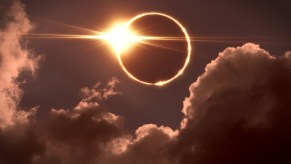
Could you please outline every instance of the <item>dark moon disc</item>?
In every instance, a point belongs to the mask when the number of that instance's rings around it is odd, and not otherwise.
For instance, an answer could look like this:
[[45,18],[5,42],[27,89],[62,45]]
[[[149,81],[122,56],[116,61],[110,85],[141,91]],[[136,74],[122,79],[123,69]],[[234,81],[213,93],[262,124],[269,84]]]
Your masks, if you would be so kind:
[[157,84],[164,81],[171,79],[180,73],[181,69],[187,64],[187,59],[190,55],[189,48],[189,43],[185,35],[185,31],[182,31],[180,26],[176,22],[164,15],[148,14],[133,20],[134,21],[130,22],[129,28],[134,30],[139,36],[146,36],[174,38],[183,38],[181,39],[172,39],[174,40],[165,39],[145,40],[141,43],[137,43],[133,46],[127,51],[120,54],[120,59],[125,69],[133,76],[137,79],[143,82],[151,84]]

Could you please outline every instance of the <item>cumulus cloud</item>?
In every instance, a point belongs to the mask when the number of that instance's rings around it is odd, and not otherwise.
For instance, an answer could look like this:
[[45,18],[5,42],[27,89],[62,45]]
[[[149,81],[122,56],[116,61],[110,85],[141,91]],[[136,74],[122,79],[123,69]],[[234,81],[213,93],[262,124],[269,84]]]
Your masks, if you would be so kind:
[[72,109],[51,109],[49,114],[41,118],[34,115],[38,109],[32,109],[28,112],[20,109],[19,104],[22,93],[17,79],[23,70],[34,73],[37,69],[40,57],[35,57],[23,44],[21,35],[29,32],[32,28],[21,3],[17,2],[12,5],[7,16],[11,19],[0,32],[0,113],[0,163],[7,164],[49,164],[53,163],[60,164],[77,164],[81,163],[92,164],[100,163],[105,164],[181,164],[230,163],[290,163],[289,152],[291,145],[291,123],[290,119],[291,115],[291,65],[290,52],[286,52],[285,56],[276,58],[255,44],[248,43],[240,47],[230,47],[221,52],[218,57],[206,66],[205,71],[190,87],[190,96],[185,99],[183,110],[184,115],[180,129],[174,130],[168,127],[149,124],[139,127],[134,134],[127,133],[123,126],[124,118],[110,112],[102,106],[110,97],[123,94],[115,89],[119,82],[118,78],[113,78],[104,85],[98,83],[92,87],[85,87],[80,90],[82,100]]
[[136,135],[114,140],[113,145],[109,152],[118,152],[109,156],[103,163],[124,163],[128,164],[141,163],[183,164],[226,163],[261,163],[290,162],[288,151],[291,145],[290,139],[291,135],[291,123],[289,119],[291,115],[291,98],[290,94],[291,90],[291,64],[291,59],[287,56],[276,58],[255,44],[248,43],[240,47],[230,47],[221,52],[218,57],[205,67],[205,72],[190,87],[190,96],[184,100],[184,107],[182,111],[185,115],[181,123],[181,129],[174,131],[169,128],[161,127],[154,125],[145,125],[136,130]]
[[145,164],[151,163],[155,164],[177,164],[177,158],[171,158],[169,150],[172,145],[174,140],[178,135],[178,131],[173,131],[171,128],[163,126],[159,127],[153,124],[147,124],[142,126],[137,129],[134,136],[127,136],[124,138],[118,138],[112,141],[109,147],[109,152],[108,149],[103,157],[102,163],[107,164],[115,163],[124,164],[132,164],[136,163]]
[[34,157],[32,160],[33,163],[68,163],[77,164],[81,162],[87,163],[89,164],[98,163],[100,154],[106,146],[108,142],[115,138],[123,136],[123,121],[122,117],[117,116],[99,107],[90,105],[88,106],[84,106],[80,111],[80,108],[72,110],[66,110],[62,109],[56,110],[52,110],[50,117],[45,122],[39,121],[40,125],[38,125],[37,132],[42,139],[42,144],[44,148],[43,153]]
[[185,100],[183,110],[185,117],[175,150],[175,152],[180,154],[180,163],[186,164],[191,163],[274,163],[282,162],[290,163],[288,152],[291,145],[290,139],[291,135],[291,124],[290,120],[291,112],[291,84],[291,61],[288,56],[276,58],[272,56],[257,45],[249,43],[241,47],[233,48],[228,48],[219,54],[218,58],[208,64],[203,75],[200,76],[197,81],[190,86],[190,97]]
[[[175,131],[168,127],[161,126],[159,127],[153,124],[144,125],[137,129],[134,135],[128,134],[123,126],[123,118],[108,111],[101,106],[99,101],[105,101],[110,97],[104,97],[108,92],[122,94],[115,90],[117,79],[113,78],[102,88],[102,84],[98,83],[91,88],[87,87],[86,90],[90,90],[90,94],[85,94],[89,97],[83,95],[82,99],[76,107],[71,110],[67,109],[51,109],[51,115],[45,120],[37,120],[29,124],[33,126],[30,130],[39,135],[34,140],[40,144],[41,150],[32,155],[29,162],[37,164],[52,163],[77,164],[83,162],[89,164],[101,163],[105,164],[118,163],[122,164],[139,163],[145,163],[174,164],[169,155],[170,146],[173,144],[173,140],[178,134],[178,130]],[[84,92],[84,87],[81,91]]]
[[[104,88],[99,87],[98,91],[96,90],[96,85],[92,88],[87,89],[93,92],[93,89],[95,94],[88,94],[88,97],[83,96],[82,99],[74,109],[52,109],[49,115],[44,118],[30,117],[29,123],[23,124],[19,124],[10,128],[0,131],[0,163],[7,163],[11,164],[16,163],[31,164],[49,164],[53,163],[68,164],[77,164],[81,163],[92,164],[99,163],[103,151],[111,141],[117,138],[122,138],[124,135],[123,122],[123,118],[107,111],[107,110],[98,104],[103,99],[99,99],[99,95],[106,94],[105,90],[111,85],[110,92],[115,92],[115,85],[112,85],[113,81],[118,81],[114,78],[106,84]],[[101,82],[97,85],[101,86]]]

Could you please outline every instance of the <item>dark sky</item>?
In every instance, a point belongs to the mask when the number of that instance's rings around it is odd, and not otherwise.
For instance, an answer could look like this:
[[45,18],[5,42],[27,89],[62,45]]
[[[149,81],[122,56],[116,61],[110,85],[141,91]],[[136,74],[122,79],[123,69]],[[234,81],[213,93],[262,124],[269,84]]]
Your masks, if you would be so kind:
[[[290,67],[291,33],[290,13],[291,3],[286,0],[273,1],[240,1],[222,0],[218,1],[202,0],[87,0],[51,0],[47,1],[31,0],[23,0],[25,12],[22,7],[10,8],[12,1],[0,0],[0,26],[3,33],[10,32],[54,34],[89,34],[82,28],[105,32],[115,22],[126,21],[138,14],[146,12],[159,12],[168,14],[179,20],[186,28],[190,36],[194,38],[191,60],[183,75],[165,86],[160,87],[143,85],[131,79],[124,73],[111,49],[97,40],[67,39],[22,39],[11,34],[1,34],[0,41],[0,73],[1,93],[0,108],[4,115],[0,122],[3,126],[0,132],[0,163],[18,163],[17,159],[26,163],[48,163],[73,164],[81,161],[90,164],[100,160],[104,163],[143,163],[182,164],[199,163],[234,163],[246,153],[249,157],[244,163],[264,163],[280,159],[284,162],[288,150],[291,124],[287,116],[291,116],[290,107]],[[154,81],[160,77],[152,67],[148,73],[143,65],[128,60],[128,65],[141,78]],[[182,59],[171,58],[164,66],[160,57],[159,62],[154,68],[167,67],[177,70],[174,66]],[[131,144],[124,154],[109,154],[116,151],[117,147],[122,147],[127,141]],[[14,125],[14,115],[28,117],[30,123],[23,125],[17,121]],[[20,109],[27,111],[29,115],[10,113]],[[6,122],[12,122],[14,127],[5,131]],[[152,52],[148,49],[136,51],[142,55]],[[8,58],[9,54],[15,54],[15,61]],[[170,53],[152,49],[157,54]],[[147,61],[151,63],[151,59],[143,58],[138,62]],[[22,58],[16,54],[31,54]],[[30,116],[35,106],[39,110]],[[18,129],[22,129],[24,136],[17,133]],[[33,77],[26,78],[30,72],[34,72]],[[257,147],[248,152],[255,143]],[[275,157],[262,158],[271,154]],[[110,143],[108,147],[99,145]],[[10,82],[6,77],[16,80]],[[157,149],[154,142],[159,142]],[[43,57],[38,61],[37,55]],[[262,142],[259,138],[266,138]],[[277,144],[276,140],[283,140]],[[15,38],[10,40],[2,38]],[[39,63],[37,67],[32,64]],[[31,23],[33,28],[29,29]],[[140,68],[134,70],[135,66]]]
[[152,1],[115,1],[111,0],[101,1],[90,0],[82,1],[62,1],[56,0],[44,1],[30,0],[24,2],[29,17],[35,25],[34,32],[45,33],[56,33],[81,34],[85,32],[58,24],[62,23],[99,31],[106,30],[114,21],[127,20],[140,13],[153,11],[167,13],[181,21],[192,37],[236,37],[215,39],[223,42],[192,42],[193,46],[191,61],[184,74],[172,83],[163,88],[144,86],[129,79],[122,71],[112,52],[105,46],[99,46],[98,41],[66,40],[30,40],[29,45],[38,53],[45,54],[46,59],[42,65],[37,78],[25,86],[26,91],[22,103],[24,107],[39,105],[45,110],[53,108],[72,108],[79,100],[78,90],[82,87],[92,85],[98,81],[104,82],[113,76],[121,80],[120,89],[123,93],[122,97],[112,99],[109,107],[113,113],[121,114],[126,117],[126,124],[128,128],[135,128],[145,123],[153,123],[165,125],[175,128],[179,125],[182,115],[180,111],[183,99],[188,95],[188,86],[204,71],[204,67],[212,60],[226,47],[241,45],[246,42],[252,42],[257,43],[274,55],[282,55],[290,46],[291,31],[289,8],[287,1],[270,2],[238,1],[175,1],[156,0]]

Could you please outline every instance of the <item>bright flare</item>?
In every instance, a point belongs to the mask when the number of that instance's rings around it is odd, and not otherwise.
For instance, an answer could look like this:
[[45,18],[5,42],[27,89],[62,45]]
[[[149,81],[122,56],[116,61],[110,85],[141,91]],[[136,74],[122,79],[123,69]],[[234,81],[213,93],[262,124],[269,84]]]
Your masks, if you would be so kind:
[[120,25],[116,26],[111,30],[103,35],[102,38],[108,42],[112,47],[117,54],[121,54],[120,53],[125,51],[126,50],[135,43],[140,41],[139,37],[125,25]]
[[[136,81],[146,85],[151,85],[162,86],[168,83],[169,83],[183,74],[184,71],[189,63],[192,49],[190,36],[188,34],[185,28],[179,21],[172,17],[168,15],[161,13],[153,12],[149,12],[151,13],[145,13],[137,15],[127,22],[127,26],[125,27],[130,27],[131,24],[135,21],[141,18],[148,16],[161,16],[166,18],[170,20],[177,25],[184,34],[184,37],[181,39],[187,42],[187,57],[183,66],[177,73],[177,74],[170,78],[166,80],[160,81],[153,83],[148,82],[140,80],[130,73],[124,65],[121,59],[121,54],[123,54],[119,51],[116,52],[119,52],[117,56],[120,64],[125,73],[131,78]],[[139,36],[135,35],[135,40],[137,37],[138,42],[146,44],[149,44],[145,41],[154,40],[179,40],[182,38],[178,37],[179,38],[171,37],[143,36]]]
[[[134,17],[124,24],[122,25],[116,26],[108,32],[101,32],[85,29],[78,27],[73,27],[76,28],[95,33],[95,35],[77,35],[55,34],[30,34],[16,33],[19,35],[24,35],[30,38],[44,38],[49,39],[47,38],[70,39],[91,39],[104,41],[111,45],[115,53],[122,68],[127,75],[134,80],[143,84],[147,85],[151,85],[162,86],[172,81],[181,75],[189,63],[192,49],[191,45],[191,41],[193,41],[188,34],[185,28],[179,21],[172,17],[168,15],[161,13],[155,12],[146,13],[140,14]],[[124,65],[121,59],[121,55],[126,54],[124,51],[131,47],[133,44],[138,43],[145,44],[162,48],[165,48],[171,50],[171,48],[161,46],[151,43],[151,41],[187,41],[187,57],[183,66],[174,76],[169,79],[152,83],[144,81],[138,79],[129,72]],[[139,35],[130,29],[130,25],[137,20],[147,16],[161,16],[166,18],[172,21],[177,25],[184,34],[183,37],[159,36],[145,36]],[[0,35],[0,39],[4,37]]]

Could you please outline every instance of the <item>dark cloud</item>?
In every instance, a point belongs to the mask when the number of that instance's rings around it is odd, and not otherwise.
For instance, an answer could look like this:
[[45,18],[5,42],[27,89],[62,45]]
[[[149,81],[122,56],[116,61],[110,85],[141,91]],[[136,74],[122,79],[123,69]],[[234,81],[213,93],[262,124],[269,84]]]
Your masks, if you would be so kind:
[[16,164],[18,163],[29,164],[33,156],[37,155],[43,152],[44,148],[40,141],[39,140],[38,135],[35,131],[35,128],[30,124],[18,124],[8,128],[2,129],[0,129],[0,163],[3,164]]
[[84,97],[74,109],[52,109],[49,115],[44,118],[40,118],[33,116],[29,117],[27,122],[15,124],[0,131],[0,162],[3,163],[46,164],[54,163],[58,164],[77,164],[81,162],[89,164],[98,163],[105,148],[115,139],[124,137],[123,118],[109,112],[99,105],[99,102],[108,99],[112,93],[119,93],[114,89],[118,79],[113,78],[108,83],[103,90],[101,87],[101,83],[98,83],[99,91],[95,90],[97,85],[92,88],[87,88],[90,92],[89,97]]
[[107,149],[107,154],[103,158],[102,163],[107,164],[115,163],[126,164],[132,164],[136,163],[145,164],[151,163],[156,164],[154,163],[161,164],[175,164],[178,162],[176,156],[171,157],[169,152],[172,145],[179,132],[177,131],[173,131],[171,128],[163,126],[159,127],[153,124],[148,124],[142,126],[137,129],[134,136],[125,136],[125,138],[118,138],[117,140],[113,140],[109,146],[109,152]]
[[108,142],[115,138],[123,136],[123,119],[103,109],[96,104],[88,103],[81,103],[72,111],[62,109],[58,110],[52,110],[50,118],[43,122],[41,121],[37,122],[41,124],[37,126],[38,138],[42,138],[42,143],[45,148],[43,154],[33,157],[33,163],[41,163],[39,164],[48,163],[78,163],[82,162],[90,164],[91,163],[98,163],[100,155]]
[[24,111],[19,108],[22,91],[19,87],[20,83],[17,79],[23,70],[33,72],[37,71],[39,58],[35,56],[23,46],[20,33],[25,34],[32,28],[21,4],[17,2],[12,5],[8,15],[12,19],[2,31],[0,39],[0,112],[0,163],[7,164],[21,163],[26,164],[77,164],[81,163],[92,164],[98,163],[107,164],[144,164],[179,164],[238,163],[290,163],[289,152],[291,144],[291,123],[290,119],[291,113],[291,84],[291,65],[290,52],[286,52],[285,56],[275,58],[257,45],[249,43],[237,48],[228,48],[223,52],[205,68],[205,72],[190,87],[190,95],[184,102],[184,107],[182,111],[184,115],[180,129],[174,130],[168,127],[151,124],[147,124],[140,127],[132,134],[127,133],[123,126],[123,118],[110,112],[103,106],[111,96],[122,94],[115,89],[120,80],[113,78],[105,85],[98,83],[91,88],[87,87],[81,89],[81,101],[72,109],[52,109],[47,115],[40,117],[37,112],[39,107]]
[[[289,118],[291,114],[290,106],[291,98],[289,94],[291,90],[290,84],[291,80],[291,61],[288,55],[276,58],[272,56],[258,45],[247,43],[241,47],[233,48],[228,48],[223,52],[205,68],[205,73],[200,76],[197,81],[190,86],[190,96],[184,102],[183,112],[185,116],[181,123],[181,129],[176,131],[166,128],[153,125],[146,125],[137,130],[136,134],[121,142],[114,147],[123,147],[124,149],[121,153],[112,155],[106,158],[111,160],[107,163],[124,163],[128,164],[135,163],[189,164],[195,163],[199,164],[210,163],[261,163],[290,162],[288,151],[291,145],[290,139],[291,135]],[[140,134],[146,134],[144,138],[138,140]]]
[[291,123],[289,119],[291,115],[291,98],[290,94],[291,88],[290,84],[291,82],[291,61],[289,57],[285,56],[276,58],[271,56],[257,45],[249,43],[237,48],[227,48],[224,52],[220,53],[218,58],[213,61],[206,67],[205,72],[196,82],[191,85],[190,90],[191,96],[185,100],[183,112],[185,113],[185,118],[183,122],[183,128],[178,139],[177,146],[174,152],[180,154],[180,163],[251,163],[290,163],[288,151],[291,145],[290,139],[291,135]]

